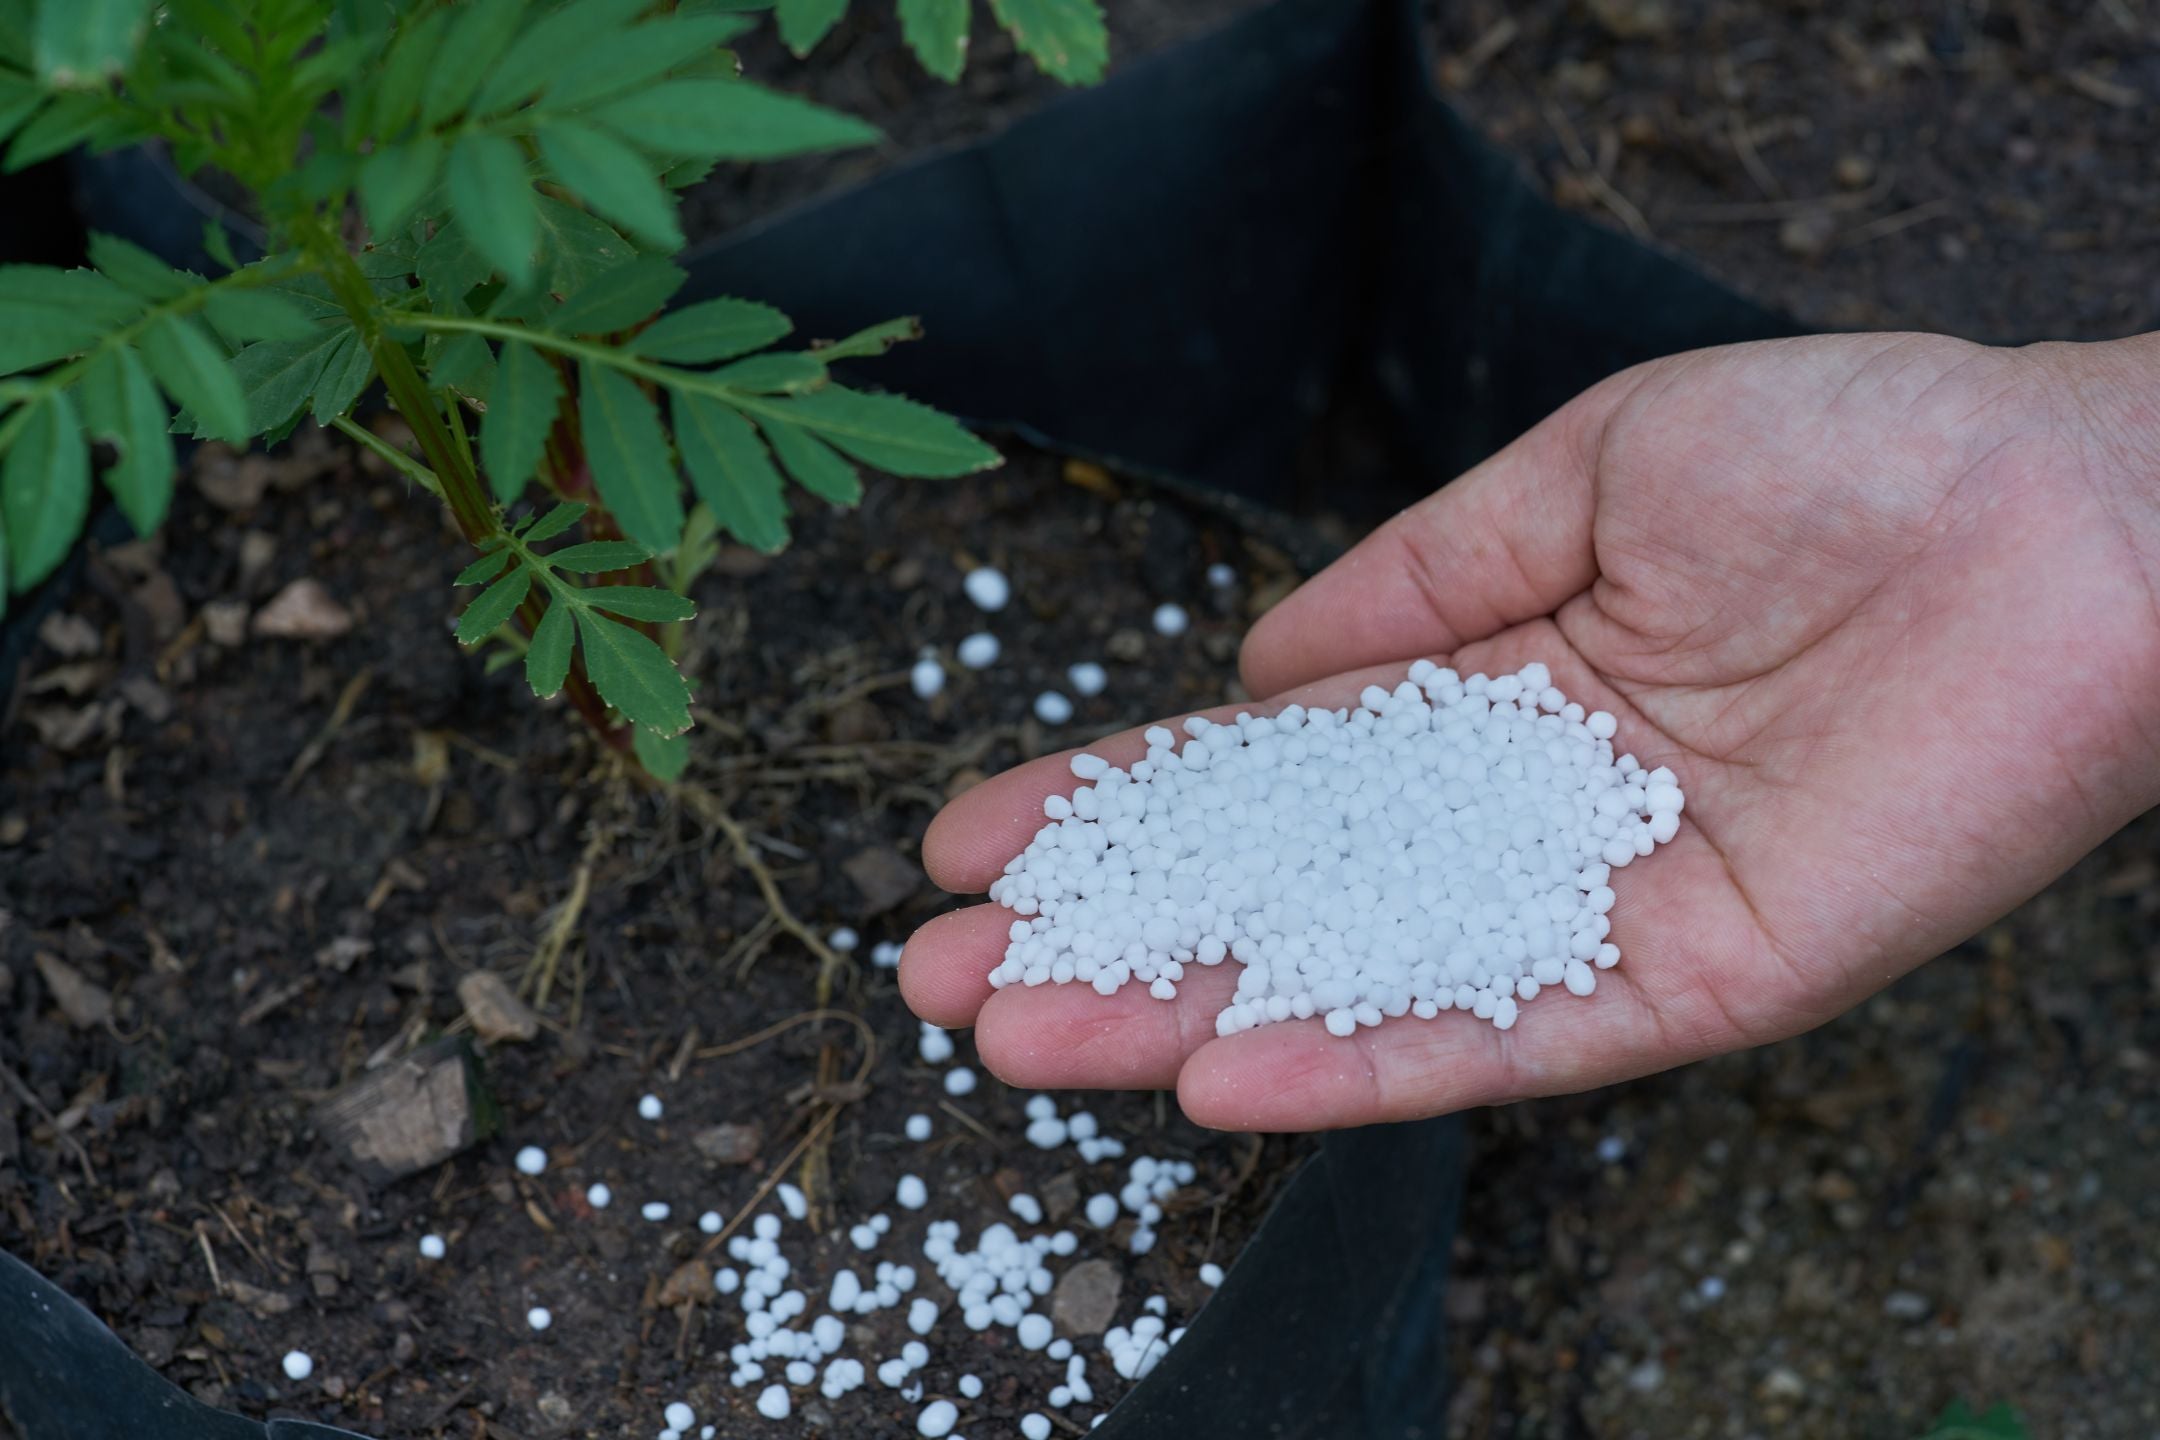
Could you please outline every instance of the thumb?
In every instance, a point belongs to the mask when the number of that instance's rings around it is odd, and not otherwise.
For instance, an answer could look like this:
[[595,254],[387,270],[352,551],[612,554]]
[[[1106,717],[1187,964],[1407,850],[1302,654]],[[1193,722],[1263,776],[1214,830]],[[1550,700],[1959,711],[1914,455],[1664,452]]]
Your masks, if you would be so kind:
[[1240,666],[1247,691],[1267,696],[1344,671],[1426,655],[1441,655],[1552,611],[1591,583],[1596,573],[1592,541],[1597,456],[1606,419],[1643,376],[1639,369],[1610,378],[1577,397],[1489,459],[1388,522],[1262,617],[1244,641]]

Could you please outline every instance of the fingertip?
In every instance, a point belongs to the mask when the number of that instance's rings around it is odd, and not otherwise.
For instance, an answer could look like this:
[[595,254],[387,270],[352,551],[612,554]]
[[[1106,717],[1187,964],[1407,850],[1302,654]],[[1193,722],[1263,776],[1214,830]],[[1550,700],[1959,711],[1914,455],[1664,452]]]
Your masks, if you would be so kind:
[[998,906],[979,905],[936,916],[917,930],[903,948],[897,977],[903,998],[918,1017],[947,1028],[970,1026],[993,991],[986,978],[1002,956],[1012,915]]

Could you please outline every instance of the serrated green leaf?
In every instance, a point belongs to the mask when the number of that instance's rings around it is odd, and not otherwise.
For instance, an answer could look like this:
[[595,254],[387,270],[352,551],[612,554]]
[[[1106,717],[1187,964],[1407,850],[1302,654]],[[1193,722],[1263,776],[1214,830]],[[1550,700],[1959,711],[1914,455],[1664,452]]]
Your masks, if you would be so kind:
[[652,176],[650,164],[638,152],[608,134],[573,120],[559,119],[546,124],[536,133],[543,159],[561,184],[603,215],[649,243],[677,250],[685,243],[674,201],[662,184]]
[[759,160],[876,143],[882,136],[877,129],[853,117],[786,94],[765,90],[744,81],[675,79],[611,101],[593,112],[593,119],[639,145],[667,154],[735,160]]
[[116,348],[102,354],[85,370],[80,387],[87,433],[115,444],[119,457],[104,473],[104,482],[139,536],[148,537],[163,523],[173,493],[176,462],[169,430],[171,413],[139,358],[131,350]]
[[663,737],[640,727],[632,732],[633,751],[649,775],[664,784],[674,784],[686,770],[689,757],[688,737],[681,735]]
[[221,336],[234,343],[267,340],[293,340],[314,337],[320,328],[304,309],[287,296],[267,289],[241,289],[221,287],[212,289],[205,300],[205,316]]
[[127,64],[143,34],[150,0],[46,0],[38,6],[34,36],[34,51],[39,78],[57,88],[77,87],[116,73]]
[[594,49],[631,21],[646,4],[646,0],[578,0],[540,19],[516,39],[482,85],[470,106],[476,115],[492,115],[530,98],[553,78],[581,69]]
[[831,385],[810,393],[770,402],[771,410],[790,422],[810,431],[860,461],[896,475],[921,478],[951,478],[1000,465],[1000,454],[945,414],[897,395],[862,393]]
[[430,72],[421,103],[421,127],[429,129],[461,111],[477,91],[483,78],[504,56],[526,11],[527,0],[467,0],[454,9],[457,17]]
[[357,174],[357,189],[370,230],[377,236],[390,236],[408,218],[441,174],[445,151],[441,137],[425,133],[408,142],[379,148],[360,162]]
[[203,223],[201,238],[204,251],[217,264],[229,272],[242,268],[233,251],[231,240],[224,226],[215,218],[206,218]]
[[788,334],[794,328],[785,315],[770,306],[732,298],[718,298],[680,308],[664,316],[631,340],[628,348],[637,355],[655,360],[683,363],[706,363],[729,359],[769,345]]
[[539,208],[540,228],[539,258],[541,287],[555,295],[570,295],[604,272],[625,264],[637,255],[636,247],[598,217],[551,197],[541,197]]
[[347,330],[330,354],[316,388],[309,412],[317,423],[326,425],[351,409],[373,377],[374,369],[372,354],[357,332]]
[[783,42],[799,58],[805,58],[846,13],[849,0],[778,0],[774,10],[778,32]]
[[0,466],[0,515],[4,515],[12,588],[19,593],[39,583],[57,567],[81,531],[87,513],[89,489],[89,454],[73,405],[64,391],[49,395],[31,411]]
[[1976,1415],[1962,1400],[1955,1400],[1944,1410],[1921,1440],[2029,1440],[2029,1432],[2017,1411],[2006,1403],[1998,1403],[1983,1414]]
[[91,347],[109,331],[137,317],[144,308],[143,302],[96,272],[27,265],[0,266],[0,376],[38,367]]
[[326,365],[341,343],[352,337],[326,329],[306,338],[260,342],[241,349],[232,362],[245,398],[251,432],[264,432],[281,424],[304,407],[317,388]]
[[1108,32],[1098,0],[990,0],[991,8],[1000,25],[1011,34],[1017,46],[1047,74],[1067,84],[1092,84],[1101,80],[1108,64],[1109,46]]
[[694,617],[697,609],[687,598],[669,591],[648,586],[594,586],[580,590],[580,600],[594,608],[634,620],[660,623],[684,621]]
[[495,368],[494,356],[485,339],[478,334],[466,333],[447,337],[434,350],[427,366],[428,381],[434,388],[454,390],[462,395],[485,402],[490,394]]
[[845,359],[874,357],[885,353],[896,344],[921,339],[923,331],[919,318],[910,316],[898,318],[868,327],[838,341],[814,346],[811,353],[826,364]]
[[671,399],[676,438],[697,495],[736,539],[767,554],[783,549],[788,539],[783,479],[753,426],[733,409],[710,397],[680,391]]
[[665,736],[678,735],[690,727],[688,684],[658,645],[638,631],[581,607],[576,614],[577,629],[583,644],[587,672],[602,697],[632,723]]
[[450,204],[471,246],[514,285],[524,285],[532,276],[539,229],[536,195],[527,176],[523,155],[513,141],[498,135],[470,131],[459,139],[449,155],[447,175]]
[[651,558],[651,552],[644,546],[625,540],[585,541],[541,557],[550,567],[575,573],[608,573],[628,569]]
[[4,504],[0,504],[0,618],[5,618],[8,607],[8,597],[10,593],[10,579],[9,544],[5,519]]
[[[43,105],[49,92],[26,76],[0,69],[0,141],[4,141]],[[0,598],[4,598],[4,586],[0,586]]]
[[88,257],[95,268],[124,289],[147,301],[164,301],[183,295],[191,288],[191,281],[142,248],[118,237],[93,231],[87,241]]
[[528,545],[538,544],[565,532],[583,517],[589,507],[577,502],[565,502],[556,505],[531,524],[522,537]]
[[928,72],[947,82],[956,81],[964,69],[969,35],[971,0],[898,0],[898,11],[903,37]]
[[820,497],[840,506],[851,506],[859,502],[862,493],[860,477],[846,461],[823,441],[784,421],[761,415],[758,422],[780,462],[796,482]]
[[568,674],[574,638],[570,607],[551,598],[546,610],[531,639],[525,658],[528,683],[538,698],[549,698],[560,691]]
[[580,367],[580,410],[583,444],[600,495],[626,536],[657,554],[670,549],[679,535],[684,517],[679,488],[655,406],[633,381],[603,364],[587,360]]
[[452,10],[439,7],[400,27],[383,65],[375,87],[373,127],[378,136],[386,138],[400,132],[417,113],[433,64],[441,51],[443,34],[452,20]]
[[439,227],[415,255],[414,271],[426,288],[431,305],[436,309],[456,313],[460,311],[469,292],[490,279],[492,266],[472,245],[465,227],[454,220]]
[[720,15],[682,15],[657,18],[606,39],[585,54],[576,67],[557,74],[541,97],[541,109],[566,113],[644,86],[713,53],[716,48],[743,31],[743,26],[731,17]]
[[512,571],[493,583],[470,603],[460,617],[456,632],[457,642],[468,649],[491,636],[513,616],[531,588],[532,571],[521,562]]
[[498,543],[495,547],[487,551],[458,573],[452,584],[459,587],[479,584],[494,579],[516,553],[506,544]]
[[773,394],[808,390],[826,383],[828,376],[823,360],[808,352],[782,352],[756,355],[729,364],[709,373],[710,380],[750,393]]
[[191,412],[202,435],[241,444],[252,435],[246,399],[228,356],[198,321],[186,315],[164,315],[153,321],[142,333],[139,349],[165,393]]
[[549,319],[549,328],[563,334],[603,333],[623,329],[651,317],[688,278],[685,271],[666,260],[643,257],[599,275],[567,299]]
[[480,452],[494,495],[506,506],[518,497],[539,467],[548,433],[555,422],[563,387],[553,366],[530,347],[517,341],[504,343],[480,432]]
[[114,126],[127,118],[108,97],[96,92],[73,91],[59,94],[21,126],[9,146],[4,169],[17,171],[111,132]]

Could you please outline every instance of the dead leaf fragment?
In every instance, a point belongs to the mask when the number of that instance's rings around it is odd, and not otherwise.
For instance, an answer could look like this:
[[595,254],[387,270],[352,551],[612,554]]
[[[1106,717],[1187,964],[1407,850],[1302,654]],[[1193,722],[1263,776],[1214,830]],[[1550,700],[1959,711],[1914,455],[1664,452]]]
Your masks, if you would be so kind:
[[258,636],[299,639],[332,639],[348,633],[354,625],[350,612],[336,601],[320,583],[309,577],[288,583],[254,618],[252,628]]
[[98,631],[87,619],[71,613],[55,612],[47,617],[38,627],[38,639],[56,655],[64,659],[81,659],[99,654],[102,646]]
[[465,975],[458,982],[457,991],[467,1017],[480,1037],[490,1043],[531,1041],[539,1032],[539,1018],[512,990],[501,975],[491,970],[476,970]]
[[248,628],[249,610],[243,601],[227,599],[209,602],[202,608],[201,615],[206,633],[213,644],[223,648],[236,648],[244,642]]
[[112,1014],[112,999],[109,991],[89,980],[71,964],[50,952],[40,951],[34,955],[35,964],[57,1003],[71,1024],[80,1029],[89,1029],[103,1024]]
[[234,1298],[260,1316],[267,1318],[286,1314],[295,1308],[296,1301],[285,1293],[258,1287],[238,1278],[227,1280],[227,1288]]
[[657,1305],[665,1310],[686,1303],[702,1303],[714,1294],[710,1269],[701,1259],[691,1259],[676,1268],[662,1284],[655,1297]]
[[843,862],[841,868],[862,895],[864,916],[877,916],[896,907],[913,895],[922,885],[924,877],[920,867],[888,844],[864,848]]

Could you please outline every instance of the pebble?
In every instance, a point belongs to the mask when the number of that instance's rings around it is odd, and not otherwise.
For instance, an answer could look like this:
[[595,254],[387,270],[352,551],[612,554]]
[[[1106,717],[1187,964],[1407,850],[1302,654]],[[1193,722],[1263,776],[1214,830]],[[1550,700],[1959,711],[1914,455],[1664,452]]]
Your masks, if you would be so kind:
[[1158,634],[1167,637],[1176,637],[1184,634],[1189,627],[1189,614],[1183,607],[1175,603],[1166,602],[1158,606],[1152,614],[1151,623]]
[[519,1172],[528,1176],[538,1176],[546,1171],[548,1164],[548,1158],[545,1151],[537,1146],[528,1145],[520,1149],[515,1156],[515,1167]]
[[945,673],[943,667],[933,655],[916,660],[910,671],[910,687],[916,698],[926,701],[932,699],[944,689]]
[[1070,721],[1074,712],[1072,702],[1064,695],[1056,691],[1043,691],[1033,700],[1033,712],[1037,719],[1046,725],[1062,725]]
[[1011,591],[1010,582],[1002,572],[992,567],[984,566],[970,571],[963,579],[963,589],[970,601],[983,611],[994,613],[1002,610],[1010,600]]
[[909,1140],[919,1142],[926,1141],[931,1138],[933,1128],[931,1119],[927,1114],[918,1113],[909,1115],[905,1122],[904,1133]]
[[982,670],[996,663],[1001,652],[1000,642],[996,636],[987,632],[978,632],[965,637],[956,648],[956,656],[963,666],[972,670]]
[[638,1112],[641,1118],[647,1121],[657,1121],[662,1118],[664,1107],[660,1098],[653,1094],[646,1094],[638,1102]]
[[446,1254],[446,1242],[442,1236],[433,1233],[421,1236],[418,1247],[420,1255],[426,1260],[442,1260]]
[[1067,678],[1073,690],[1084,698],[1091,698],[1101,694],[1107,688],[1107,672],[1102,665],[1088,660],[1074,664],[1068,668]]
[[545,1331],[553,1324],[552,1313],[546,1308],[537,1306],[529,1309],[526,1317],[529,1328],[537,1332]]
[[978,1078],[974,1069],[962,1066],[954,1068],[946,1072],[943,1081],[944,1088],[948,1094],[957,1097],[968,1095],[977,1088]]
[[312,1357],[306,1353],[298,1350],[286,1352],[282,1361],[283,1370],[289,1379],[297,1382],[306,1380],[313,1374],[314,1364]]

